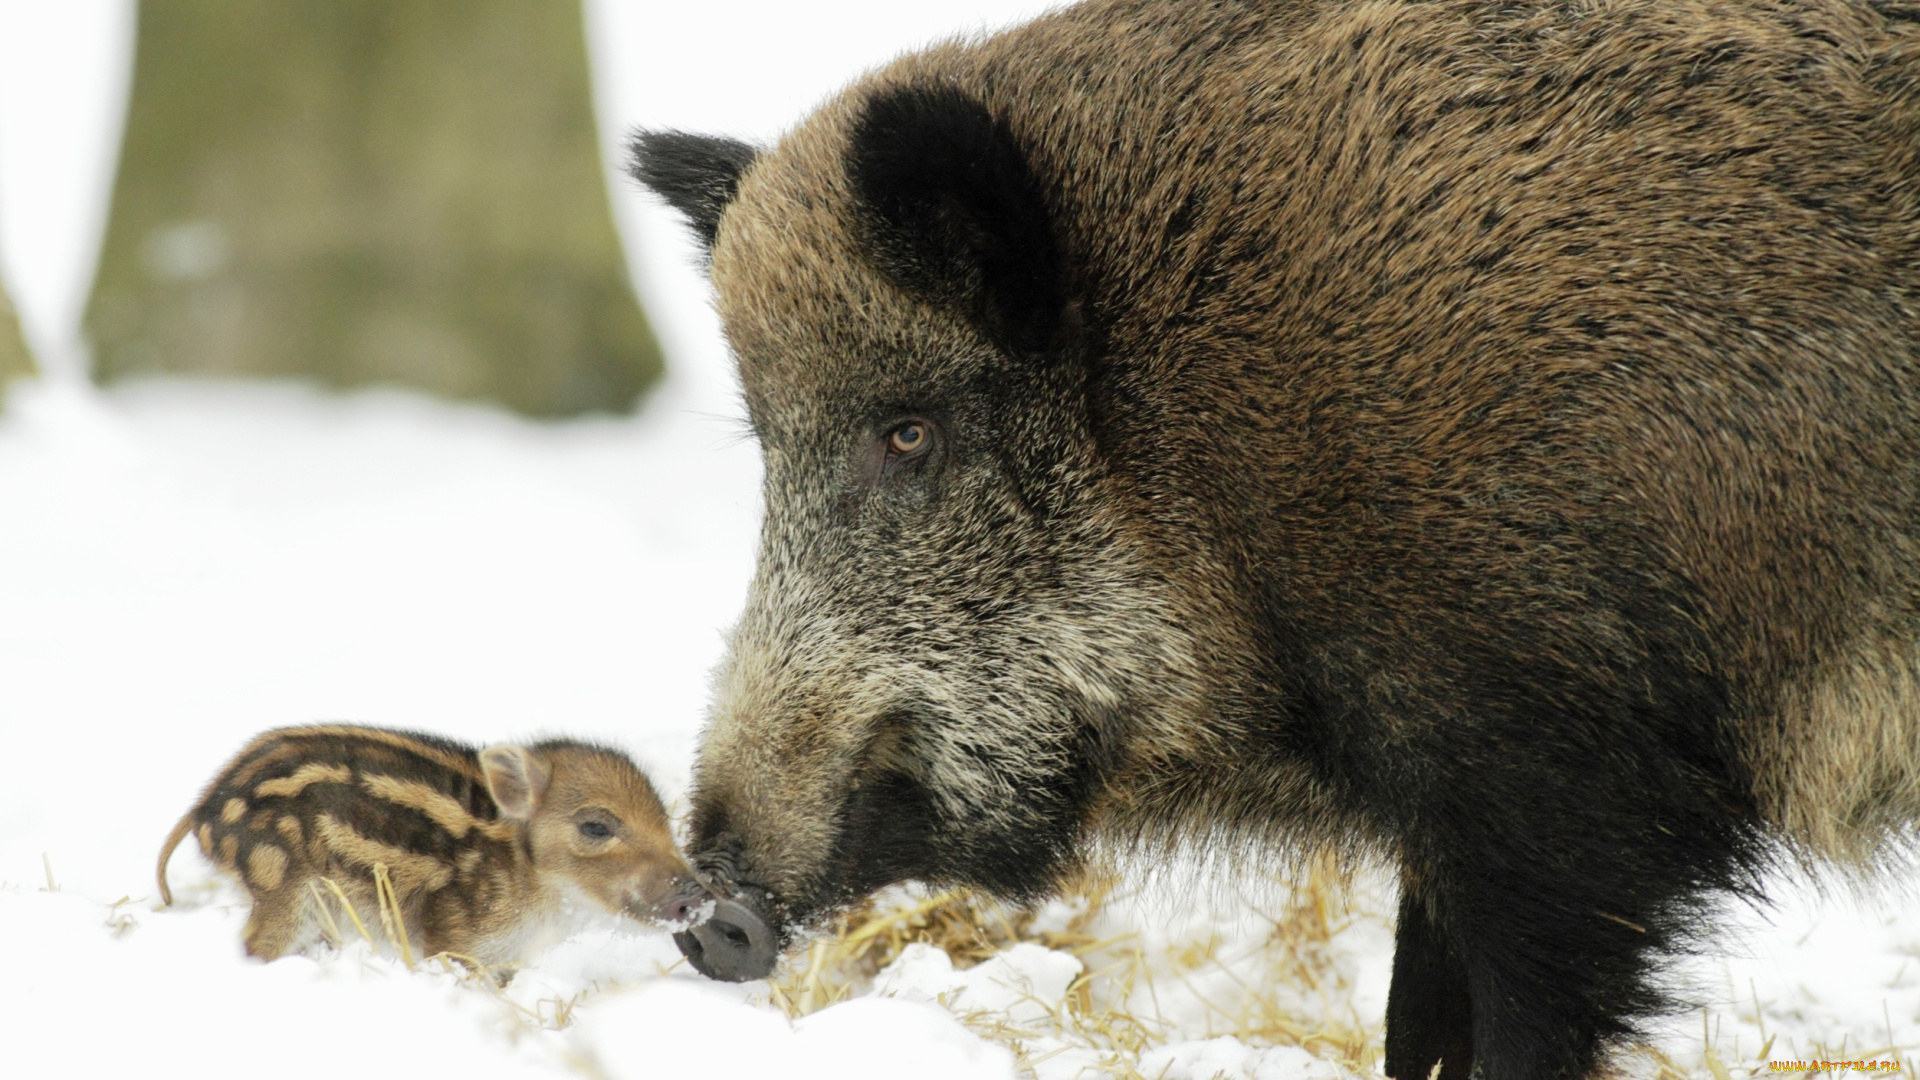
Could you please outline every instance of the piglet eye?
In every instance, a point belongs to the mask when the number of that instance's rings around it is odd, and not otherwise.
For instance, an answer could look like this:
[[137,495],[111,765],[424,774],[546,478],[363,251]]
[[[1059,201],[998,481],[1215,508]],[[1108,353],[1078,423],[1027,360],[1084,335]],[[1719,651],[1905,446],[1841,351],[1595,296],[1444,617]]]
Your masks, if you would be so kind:
[[603,839],[612,835],[612,831],[606,824],[596,821],[585,821],[578,824],[578,831],[584,836],[594,839]]
[[921,449],[929,438],[927,426],[923,422],[911,421],[894,428],[888,435],[887,440],[888,448],[896,454],[911,454]]

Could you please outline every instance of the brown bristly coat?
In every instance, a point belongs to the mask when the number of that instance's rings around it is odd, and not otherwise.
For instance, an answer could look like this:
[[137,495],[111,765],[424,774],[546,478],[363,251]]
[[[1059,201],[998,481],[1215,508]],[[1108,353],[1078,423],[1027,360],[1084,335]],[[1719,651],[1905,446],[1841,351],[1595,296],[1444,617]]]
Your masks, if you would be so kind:
[[[710,249],[713,286],[767,468],[760,568],[721,671],[693,782],[693,859],[790,937],[886,882],[916,878],[1043,894],[1092,849],[1167,842],[1280,855],[1326,845],[1391,861],[1403,884],[1386,1060],[1393,1075],[1583,1076],[1664,1008],[1660,962],[1697,942],[1718,895],[1754,892],[1771,861],[1795,858],[1866,877],[1911,859],[1920,811],[1920,5],[1888,0],[1093,0],[984,39],[942,43],[870,73],[767,149],[670,132],[638,137],[635,174],[687,213]],[[773,961],[704,929],[695,965],[744,978]]]

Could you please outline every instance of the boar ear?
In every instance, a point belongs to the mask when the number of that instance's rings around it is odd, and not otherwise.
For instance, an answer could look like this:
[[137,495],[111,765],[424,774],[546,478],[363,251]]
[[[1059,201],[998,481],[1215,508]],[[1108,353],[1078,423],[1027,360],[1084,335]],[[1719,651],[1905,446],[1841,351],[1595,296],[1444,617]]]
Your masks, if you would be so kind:
[[488,747],[480,753],[479,758],[489,792],[503,816],[511,819],[524,820],[531,818],[545,796],[551,776],[550,767],[540,755],[521,746],[507,744]]
[[675,131],[641,131],[634,132],[629,143],[629,174],[682,214],[705,249],[712,249],[722,214],[736,195],[740,178],[759,154],[756,148],[740,140]]
[[1053,341],[1062,324],[1063,290],[1050,217],[1040,186],[1009,126],[978,100],[949,85],[907,85],[882,91],[869,99],[853,129],[849,151],[849,177],[866,215],[877,260],[901,285],[934,301],[953,304],[981,323],[997,343],[1019,353],[1041,350]]

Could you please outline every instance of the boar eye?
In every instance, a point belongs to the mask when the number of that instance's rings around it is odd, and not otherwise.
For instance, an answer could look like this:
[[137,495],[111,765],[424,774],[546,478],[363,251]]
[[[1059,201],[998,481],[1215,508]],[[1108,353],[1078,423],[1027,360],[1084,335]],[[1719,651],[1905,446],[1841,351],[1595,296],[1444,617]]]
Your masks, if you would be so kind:
[[925,448],[932,437],[925,423],[917,420],[904,423],[891,430],[887,437],[887,445],[889,450],[898,455],[904,456],[913,454]]
[[612,830],[603,822],[590,820],[579,823],[578,830],[583,836],[593,839],[604,839],[612,835]]
[[866,459],[867,476],[870,482],[883,482],[918,471],[929,464],[941,450],[942,432],[936,423],[923,417],[908,417],[895,420],[878,438],[866,444],[869,450]]

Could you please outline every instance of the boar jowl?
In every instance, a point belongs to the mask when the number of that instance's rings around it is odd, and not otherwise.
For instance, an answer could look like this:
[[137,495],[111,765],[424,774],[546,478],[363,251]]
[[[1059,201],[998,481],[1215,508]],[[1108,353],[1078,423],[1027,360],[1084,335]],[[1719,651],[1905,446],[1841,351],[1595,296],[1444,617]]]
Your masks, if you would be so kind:
[[1387,1071],[1397,1077],[1584,1076],[1673,1001],[1658,989],[1659,964],[1696,941],[1706,909],[1781,858],[1828,860],[1865,874],[1904,848],[1920,809],[1920,315],[1920,23],[1871,2],[1333,3],[1137,0],[1084,4],[991,38],[910,55],[854,85],[770,149],[670,131],[636,137],[634,175],[685,213],[701,238],[765,467],[766,516],[757,573],[722,670],[694,776],[692,858],[727,903],[682,943],[701,970],[731,979],[764,976],[793,937],[890,881],[973,884],[1018,901],[1045,894],[1092,851],[1171,842],[1275,856],[1326,846],[1400,866],[1401,906],[1388,1018]]

